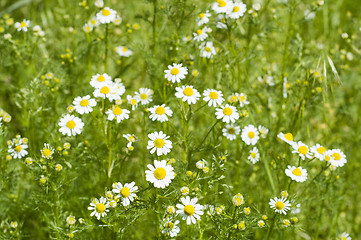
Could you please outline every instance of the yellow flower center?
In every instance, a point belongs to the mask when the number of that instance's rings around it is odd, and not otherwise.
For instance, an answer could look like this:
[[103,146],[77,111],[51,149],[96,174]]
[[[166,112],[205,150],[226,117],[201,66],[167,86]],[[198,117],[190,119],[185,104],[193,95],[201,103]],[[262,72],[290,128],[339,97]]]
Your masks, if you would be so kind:
[[198,35],[200,35],[204,32],[200,29],[198,29],[197,32]]
[[99,213],[103,213],[104,212],[106,207],[105,206],[103,203],[99,203],[95,205],[97,206],[96,207],[95,210]]
[[206,16],[204,15],[206,14],[202,13],[200,14],[199,15],[200,19],[202,19]]
[[93,19],[89,22],[93,25],[95,25],[97,23],[95,19]]
[[329,161],[330,160],[330,156],[328,155],[325,156],[325,161]]
[[209,47],[205,47],[205,51],[207,52],[211,52],[211,48]]
[[318,149],[317,147],[317,152],[320,154],[322,154],[327,150],[323,147],[319,147]]
[[103,94],[108,94],[110,91],[109,87],[105,86],[101,88],[100,92]]
[[277,210],[282,210],[284,207],[284,203],[281,201],[277,201],[279,202],[276,202],[275,206]]
[[26,23],[22,21],[20,25],[21,28],[27,27]]
[[102,15],[105,16],[109,16],[110,15],[110,11],[107,9],[103,9],[102,11]]
[[172,222],[168,222],[165,226],[166,228],[173,229],[174,228],[174,224]]
[[231,108],[229,107],[227,107],[223,109],[223,113],[228,116],[232,114],[233,112]]
[[140,95],[141,99],[144,100],[148,98],[147,94],[144,93]]
[[255,133],[251,131],[248,133],[248,137],[251,139],[255,137]]
[[127,52],[129,50],[125,47],[123,47],[123,52]]
[[331,156],[335,159],[333,160],[340,160],[341,158],[340,154],[336,152],[337,153],[335,153]]
[[189,216],[193,215],[195,211],[194,207],[191,205],[186,205],[184,208],[184,213]]
[[301,176],[302,174],[301,170],[299,168],[295,168],[292,172],[295,176]]
[[218,2],[219,7],[224,7],[228,4],[224,1],[222,0]]
[[52,153],[53,152],[49,149],[47,148],[43,150],[42,154],[46,157],[50,157]]
[[235,133],[235,129],[232,127],[231,127],[228,129],[228,133],[233,134]]
[[185,88],[183,92],[184,94],[184,95],[188,96],[192,96],[193,95],[193,91],[190,87],[186,87],[188,88]]
[[293,141],[293,135],[290,133],[288,133],[284,135],[285,136],[283,137],[289,141]]
[[154,146],[158,148],[162,148],[165,144],[164,140],[162,139],[156,139],[154,142]]
[[218,98],[218,94],[215,92],[211,92],[209,95],[210,98],[213,99],[217,99]]
[[21,145],[19,145],[14,148],[17,152],[20,152],[22,149]]
[[130,136],[128,139],[130,140],[128,141],[134,142],[135,141],[135,137],[134,136]]
[[161,180],[165,178],[166,174],[166,170],[163,168],[157,168],[154,172],[154,177],[159,180]]
[[254,152],[252,152],[251,155],[252,158],[255,158],[256,157],[256,153]]
[[83,108],[84,107],[89,105],[89,101],[87,99],[82,99],[84,100],[81,100],[80,104]]
[[98,82],[102,82],[106,80],[105,79],[103,75],[100,75],[97,79]]
[[122,109],[120,107],[116,106],[113,111],[114,116],[115,115],[119,115],[122,114]]
[[301,146],[298,148],[298,152],[302,154],[302,155],[306,155],[308,151],[308,148],[305,146]]
[[236,6],[233,8],[233,12],[237,12],[241,9],[237,6]]
[[123,187],[120,192],[120,194],[121,194],[123,198],[127,198],[130,194],[130,189],[126,187]]
[[174,68],[169,72],[173,75],[176,75],[180,72],[178,68]]
[[163,115],[165,113],[165,109],[163,107],[159,106],[156,110],[156,114],[161,115]]
[[241,96],[240,97],[241,102],[244,102],[246,98],[247,97],[243,95]]
[[137,103],[135,99],[131,99],[131,104],[134,105]]
[[71,121],[68,121],[66,125],[69,129],[73,129],[76,125],[76,124],[73,120],[69,120]]

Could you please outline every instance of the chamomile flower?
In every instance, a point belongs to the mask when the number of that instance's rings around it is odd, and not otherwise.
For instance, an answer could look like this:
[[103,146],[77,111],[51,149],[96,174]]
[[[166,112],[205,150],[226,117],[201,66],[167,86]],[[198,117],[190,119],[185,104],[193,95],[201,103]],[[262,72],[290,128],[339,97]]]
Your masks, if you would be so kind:
[[231,124],[227,124],[225,128],[222,129],[223,136],[224,136],[228,139],[232,141],[235,140],[237,135],[239,135],[240,131],[240,127],[235,125],[233,123]]
[[285,134],[281,132],[277,135],[278,138],[287,143],[291,145],[294,143],[294,141],[293,143],[294,138],[292,134],[293,133],[287,133]]
[[76,220],[74,216],[68,216],[66,220],[66,222],[70,225],[71,225],[75,224]]
[[163,225],[162,234],[169,236],[172,238],[177,236],[180,231],[180,229],[177,225],[179,224],[179,220],[174,221],[166,220],[162,220],[164,221]]
[[258,227],[262,228],[266,226],[265,222],[263,220],[259,220],[257,223]]
[[208,102],[208,106],[212,106],[213,104],[213,107],[220,106],[221,106],[224,100],[223,95],[223,93],[214,89],[205,89],[202,95],[204,96],[203,100],[207,102]]
[[177,98],[181,98],[183,102],[187,102],[189,104],[195,104],[201,96],[199,92],[194,87],[190,85],[186,85],[186,86],[177,87],[175,88],[176,92],[175,95]]
[[260,157],[260,155],[258,150],[255,146],[250,152],[250,154],[248,158],[253,164],[254,164],[259,161]]
[[165,76],[165,78],[169,81],[173,83],[178,83],[185,78],[188,73],[188,71],[187,67],[182,67],[182,64],[179,64],[173,63],[173,65],[168,65],[168,69],[166,70],[164,70]]
[[118,54],[119,56],[124,57],[128,57],[132,55],[133,53],[133,51],[128,48],[124,46],[119,46],[115,48],[115,50]]
[[291,205],[289,201],[284,197],[280,198],[275,197],[274,199],[270,199],[269,206],[270,204],[270,208],[274,209],[277,213],[286,215],[288,210],[290,210]]
[[96,17],[92,17],[89,21],[88,24],[94,27],[100,26],[99,25],[100,23]]
[[135,110],[138,104],[138,100],[134,97],[130,96],[132,95],[127,95],[127,99],[128,103],[132,108],[132,110]]
[[137,139],[135,135],[133,134],[123,134],[123,137],[127,139],[128,141],[127,147],[129,148]]
[[107,83],[111,82],[111,78],[108,74],[104,73],[103,74],[99,74],[93,75],[91,79],[90,84],[92,87],[97,88],[102,86],[106,83]]
[[217,119],[222,119],[223,122],[227,123],[231,122],[234,123],[235,121],[235,120],[239,119],[239,115],[237,111],[236,107],[232,106],[228,104],[224,105],[226,106],[221,106],[220,108],[216,108],[216,112],[215,114]]
[[232,2],[227,0],[218,0],[212,4],[212,10],[217,13],[226,13],[230,11],[228,10],[232,8]]
[[139,100],[142,105],[145,105],[151,102],[152,101],[152,97],[153,91],[151,89],[145,88],[141,88],[139,89],[139,93],[137,92],[135,92],[135,98]]
[[255,145],[259,139],[259,133],[257,129],[254,125],[249,125],[245,127],[244,127],[242,131],[241,136],[242,140],[248,145]]
[[154,161],[154,166],[150,164],[147,165],[148,169],[150,169],[145,171],[147,181],[153,183],[155,188],[164,188],[168,186],[174,178],[175,177],[174,172],[174,168],[169,164],[168,166],[166,160],[159,161],[155,160]]
[[303,143],[300,141],[296,142],[295,141],[292,145],[293,149],[292,153],[296,153],[303,159],[301,160],[305,160],[305,158],[307,158],[311,159],[312,157],[312,153],[307,145]]
[[206,166],[207,162],[204,160],[199,160],[198,162],[197,160],[196,167],[199,169],[204,169]]
[[114,105],[112,109],[108,109],[106,113],[108,116],[108,118],[107,119],[111,121],[115,119],[116,119],[117,123],[120,123],[122,120],[130,118],[129,117],[129,115],[130,111],[126,109],[123,109],[117,105],[115,107]]
[[213,42],[207,42],[202,44],[201,44],[199,48],[200,48],[200,55],[205,58],[212,58],[215,54],[216,56],[216,50],[214,46],[213,47]]
[[93,25],[92,25],[88,23],[86,23],[83,27],[83,31],[86,33],[90,33],[93,29]]
[[347,232],[343,232],[343,233],[339,235],[338,240],[351,240],[352,239]]
[[243,94],[245,93],[241,93],[239,94],[237,93],[235,94],[238,99],[239,103],[240,103],[240,107],[244,107],[244,106],[249,104],[249,101],[247,101],[247,95]]
[[11,156],[15,159],[19,158],[20,159],[24,157],[28,154],[28,151],[26,150],[28,147],[27,142],[20,138],[15,138],[11,141],[9,141],[8,152]]
[[243,16],[247,9],[246,5],[242,2],[234,2],[236,3],[232,3],[228,10],[227,15],[226,15],[228,18],[237,19]]
[[93,92],[94,97],[100,98],[104,99],[113,97],[112,96],[113,88],[113,82],[105,82],[102,84],[97,86]]
[[107,24],[115,21],[116,17],[116,13],[117,14],[115,10],[108,8],[110,7],[106,7],[96,14],[96,16],[97,20],[102,24]]
[[185,186],[181,188],[180,191],[183,196],[187,196],[190,192],[190,189],[187,187]]
[[193,39],[199,42],[200,41],[204,41],[208,36],[207,32],[208,33],[211,29],[210,29],[206,27],[202,28],[204,29],[199,29],[194,33],[193,34]]
[[51,159],[54,152],[54,150],[49,144],[45,143],[43,149],[41,151],[42,157],[47,159]]
[[108,207],[109,208],[110,207],[109,203],[106,198],[102,197],[98,200],[96,197],[90,204],[90,207],[88,207],[88,210],[92,210],[93,212],[89,215],[92,216],[96,216],[98,220],[102,217],[106,216],[109,211]]
[[28,31],[28,27],[29,27],[31,23],[30,24],[30,20],[22,19],[24,20],[20,22],[16,22],[15,25],[14,25],[17,30],[18,31],[22,31],[26,32]]
[[178,208],[177,213],[181,216],[183,220],[186,220],[187,225],[190,225],[191,223],[195,224],[197,219],[198,220],[199,220],[201,215],[203,215],[203,211],[204,207],[202,205],[198,204],[197,205],[198,198],[194,198],[192,199],[188,196],[184,197],[183,197],[179,200],[181,200],[182,204],[177,204],[176,207]]
[[125,183],[123,186],[120,182],[116,183],[115,188],[113,188],[112,192],[119,195],[114,196],[118,199],[120,199],[122,200],[122,204],[123,206],[127,206],[131,204],[129,203],[135,200],[136,195],[134,192],[138,190],[138,187],[136,186],[134,181],[130,183]]
[[245,200],[244,202],[244,198],[242,194],[238,193],[234,196],[233,195],[232,201],[233,205],[237,207],[244,204]]
[[104,1],[102,0],[96,0],[94,4],[97,8],[103,8],[104,6]]
[[293,180],[297,182],[305,182],[307,179],[307,170],[302,168],[303,167],[297,167],[288,165],[288,167],[289,168],[285,169],[285,174]]
[[90,95],[87,95],[83,97],[76,97],[73,101],[74,108],[76,112],[80,113],[78,114],[83,114],[92,112],[94,107],[96,106],[96,100],[90,98]]
[[200,13],[197,18],[197,20],[196,18],[198,26],[200,26],[209,22],[209,17],[210,19],[211,15],[208,10],[204,13]]
[[63,117],[60,120],[58,124],[60,127],[59,131],[64,135],[70,136],[74,136],[81,133],[82,130],[84,126],[84,124],[81,119],[72,115],[71,115],[68,114]]
[[161,104],[163,105],[156,105],[151,108],[148,108],[148,111],[152,114],[148,117],[153,121],[158,121],[163,122],[168,121],[168,117],[172,116],[173,113],[171,109],[170,108],[165,106],[165,104]]
[[267,135],[269,131],[270,130],[265,127],[261,125],[259,125],[258,128],[260,135],[261,138],[266,138]]
[[326,151],[325,147],[321,146],[320,144],[316,144],[316,145],[311,147],[310,150],[314,155],[317,158],[322,161],[324,160],[324,154]]
[[161,131],[159,132],[155,132],[148,134],[149,139],[151,139],[148,142],[147,149],[150,149],[150,153],[152,154],[156,152],[157,156],[164,155],[166,155],[171,151],[172,147],[172,143],[169,139],[168,141],[169,136],[168,136]]
[[331,164],[336,167],[340,167],[345,166],[343,165],[347,162],[346,157],[346,155],[339,149],[332,149],[330,152],[330,153],[332,157],[330,161]]
[[167,207],[167,213],[171,215],[175,213],[176,211],[175,207],[172,205],[171,205]]

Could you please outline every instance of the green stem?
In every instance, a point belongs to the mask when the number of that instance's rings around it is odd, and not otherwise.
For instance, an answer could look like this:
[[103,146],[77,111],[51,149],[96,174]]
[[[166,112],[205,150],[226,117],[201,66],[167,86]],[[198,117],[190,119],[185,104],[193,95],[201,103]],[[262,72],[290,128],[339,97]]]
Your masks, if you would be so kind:
[[196,151],[200,149],[200,148],[203,144],[207,138],[210,133],[217,124],[218,123],[222,120],[220,119],[216,121],[209,130],[201,142],[198,146],[199,147],[194,148],[196,149]]

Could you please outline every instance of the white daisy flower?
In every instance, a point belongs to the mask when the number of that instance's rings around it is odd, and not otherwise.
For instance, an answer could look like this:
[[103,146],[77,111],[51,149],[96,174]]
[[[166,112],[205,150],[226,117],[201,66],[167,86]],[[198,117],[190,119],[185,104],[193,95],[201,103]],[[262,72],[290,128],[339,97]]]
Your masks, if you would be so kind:
[[123,134],[123,137],[127,139],[128,141],[127,147],[129,148],[137,139],[137,137],[133,134]]
[[168,121],[168,117],[172,116],[173,112],[172,111],[169,107],[165,107],[165,104],[161,104],[163,105],[156,105],[151,108],[148,108],[148,111],[152,114],[148,117],[153,121],[158,121],[163,122]]
[[103,74],[99,74],[93,75],[91,79],[90,84],[92,87],[97,88],[102,86],[106,83],[107,83],[111,82],[111,78],[108,74],[104,73]]
[[270,199],[269,206],[270,204],[270,208],[274,209],[277,213],[286,215],[288,210],[290,210],[291,205],[289,201],[284,197],[280,198],[275,197],[274,199]]
[[310,150],[314,155],[317,158],[321,161],[325,160],[324,159],[324,154],[326,151],[325,147],[321,146],[320,144],[316,144],[316,145],[311,147]]
[[116,78],[114,83],[111,84],[110,93],[106,95],[110,102],[114,101],[119,102],[116,104],[121,104],[121,97],[124,93],[125,92],[125,88],[120,78]]
[[173,63],[173,67],[172,65],[168,65],[168,69],[163,71],[165,72],[165,78],[173,83],[178,83],[185,78],[185,77],[188,73],[188,71],[187,67],[182,67],[182,64],[179,64]]
[[208,42],[201,44],[199,48],[200,50],[200,55],[205,58],[212,58],[215,54],[216,56],[216,50],[213,45],[213,42]]
[[215,114],[217,119],[222,119],[223,122],[227,123],[231,122],[234,123],[235,121],[235,120],[239,119],[239,115],[237,111],[236,107],[232,106],[228,104],[224,105],[226,106],[221,106],[220,108],[216,108],[216,112]]
[[345,166],[343,165],[347,162],[346,157],[346,155],[339,149],[332,149],[330,152],[330,153],[332,157],[330,161],[331,164],[336,167],[340,167]]
[[211,29],[206,27],[202,28],[204,29],[199,29],[194,33],[193,34],[193,39],[197,41],[204,41],[208,36],[208,34],[207,33],[211,31]]
[[134,97],[130,96],[132,95],[127,95],[127,99],[128,103],[132,108],[132,110],[135,110],[138,104],[138,100]]
[[92,210],[93,212],[89,215],[92,216],[96,216],[98,220],[102,217],[106,216],[109,211],[108,207],[109,208],[110,207],[109,203],[106,198],[102,197],[98,200],[96,197],[90,204],[90,207],[88,207],[88,210]]
[[115,21],[116,17],[116,13],[117,14],[115,10],[108,8],[110,7],[106,7],[96,14],[96,16],[97,20],[102,24],[107,24]]
[[250,152],[250,154],[248,158],[253,164],[254,164],[259,161],[260,157],[260,155],[258,150],[255,146]]
[[303,159],[301,160],[305,160],[305,156],[306,157],[310,159],[312,158],[312,153],[307,145],[299,141],[300,142],[295,142],[290,146],[292,146],[294,150],[293,149],[292,153],[296,153]]
[[93,92],[94,97],[97,97],[105,99],[108,98],[108,99],[113,97],[114,90],[114,86],[113,82],[106,82],[102,84],[97,86]]
[[293,180],[297,182],[305,182],[307,179],[307,170],[302,168],[303,167],[297,167],[288,165],[288,167],[289,168],[285,169],[285,174]]
[[74,216],[68,216],[66,220],[66,222],[70,225],[71,225],[75,224],[76,220]]
[[24,20],[20,22],[16,22],[15,25],[14,25],[17,30],[18,31],[22,31],[26,32],[28,31],[28,27],[30,27],[31,23],[30,24],[30,20],[22,19]]
[[60,127],[59,131],[64,135],[70,136],[74,136],[81,133],[82,130],[84,126],[84,124],[81,119],[72,115],[71,115],[68,114],[63,117],[60,120],[58,124]]
[[261,138],[266,138],[267,135],[269,131],[270,130],[265,127],[261,125],[259,125],[258,128],[260,135]]
[[181,200],[182,204],[177,204],[176,207],[178,208],[177,213],[181,216],[183,220],[186,220],[187,225],[190,225],[191,223],[195,224],[196,220],[200,220],[200,215],[203,215],[203,211],[204,207],[202,205],[198,204],[197,205],[198,198],[194,198],[192,199],[188,196],[184,197],[183,197],[179,200]]
[[233,123],[231,124],[227,124],[225,128],[222,129],[223,135],[224,136],[228,139],[232,141],[235,140],[237,135],[239,135],[240,131],[240,127],[235,125]]
[[13,139],[10,143],[8,147],[8,153],[15,159],[20,159],[24,157],[28,154],[28,151],[26,150],[28,147],[27,143],[24,142],[23,139]]
[[240,107],[244,107],[244,106],[249,104],[249,101],[247,101],[247,95],[243,94],[245,93],[241,93],[239,94],[237,93],[235,94],[238,99],[239,103],[240,103]]
[[89,21],[88,24],[93,25],[91,26],[95,27],[99,26],[100,23],[96,17],[92,17]]
[[187,85],[187,86],[176,87],[175,89],[176,91],[175,96],[178,98],[182,98],[182,102],[186,102],[187,100],[188,104],[195,104],[201,96],[199,92],[192,86],[191,85]]
[[209,17],[210,19],[211,15],[208,10],[204,13],[200,13],[197,18],[197,20],[196,18],[198,26],[200,26],[209,22]]
[[133,51],[124,46],[119,46],[115,48],[115,51],[120,55],[118,56],[124,57],[128,57],[132,55],[133,53]]
[[127,206],[131,204],[129,203],[135,200],[136,195],[134,192],[138,190],[138,187],[136,186],[134,181],[130,183],[126,183],[125,182],[124,187],[120,182],[116,183],[115,188],[113,188],[112,192],[119,195],[114,196],[118,199],[120,198],[122,200],[122,204],[123,206]]
[[263,220],[259,220],[257,223],[258,227],[262,228],[266,226],[265,222]]
[[199,169],[204,169],[206,166],[207,162],[204,160],[200,160],[196,163],[196,167]]
[[233,195],[232,201],[233,205],[237,207],[244,204],[244,198],[242,194],[238,193],[234,196]]
[[225,13],[229,12],[229,9],[232,8],[232,2],[227,0],[218,0],[212,4],[212,10],[217,13]]
[[83,30],[85,33],[89,33],[93,30],[93,26],[91,24],[87,23],[83,26]]
[[221,106],[224,100],[223,95],[223,93],[214,89],[206,89],[208,90],[204,90],[203,95],[204,96],[203,100],[207,102],[208,102],[208,106],[212,106],[213,104],[213,107],[220,106]]
[[43,158],[50,159],[51,159],[54,152],[54,150],[49,144],[45,143],[44,142],[44,147],[41,151],[40,149]]
[[236,3],[232,3],[230,8],[229,8],[226,16],[229,18],[236,19],[237,19],[243,16],[247,9],[246,5],[242,2],[234,2]]
[[97,8],[103,8],[104,6],[104,1],[102,0],[96,0],[94,4]]
[[223,14],[221,14],[217,16],[216,21],[216,28],[221,29],[227,29],[227,25],[225,24],[226,20]]
[[352,240],[352,239],[347,232],[342,232],[344,233],[340,234],[337,240]]
[[75,109],[75,111],[81,114],[89,113],[93,111],[93,107],[97,106],[96,105],[96,100],[90,98],[90,95],[87,95],[83,97],[76,97],[73,102],[73,105]]
[[180,229],[177,225],[179,224],[179,220],[173,221],[175,222],[167,220],[162,220],[164,221],[163,225],[162,234],[167,235],[165,236],[170,236],[172,238],[177,236],[180,231]]
[[176,209],[175,208],[173,205],[171,205],[167,207],[167,212],[170,216],[171,215],[175,214]]
[[254,125],[249,125],[245,127],[244,127],[242,131],[241,136],[242,140],[248,145],[255,145],[259,139],[259,133],[257,129]]
[[145,105],[151,102],[152,101],[152,97],[153,91],[151,89],[145,88],[140,88],[139,90],[139,94],[138,92],[135,92],[135,99],[139,99],[140,103],[143,105]]
[[148,142],[147,149],[150,149],[150,153],[153,154],[155,151],[157,155],[157,156],[164,155],[166,155],[171,151],[172,147],[172,143],[169,139],[168,141],[169,136],[168,136],[161,131],[159,132],[155,132],[148,134],[149,139],[151,139]]
[[116,17],[113,23],[115,24],[113,25],[120,25],[122,21],[122,18],[118,15],[116,15]]
[[160,161],[154,160],[154,166],[150,164],[147,165],[148,169],[150,169],[145,171],[147,181],[153,183],[155,188],[164,188],[168,186],[174,178],[175,177],[173,168],[170,164],[168,165],[167,166],[167,161],[165,160]]
[[292,134],[293,133],[287,133],[285,134],[281,132],[277,135],[278,138],[287,143],[291,145],[294,143],[294,141],[293,143],[294,138]]
[[108,109],[106,113],[108,116],[108,118],[107,119],[111,121],[115,119],[116,118],[117,123],[120,123],[122,120],[130,118],[129,117],[129,115],[130,111],[126,109],[123,109],[116,105],[112,109]]
[[180,189],[180,191],[183,196],[187,196],[190,192],[190,189],[188,187],[184,186]]

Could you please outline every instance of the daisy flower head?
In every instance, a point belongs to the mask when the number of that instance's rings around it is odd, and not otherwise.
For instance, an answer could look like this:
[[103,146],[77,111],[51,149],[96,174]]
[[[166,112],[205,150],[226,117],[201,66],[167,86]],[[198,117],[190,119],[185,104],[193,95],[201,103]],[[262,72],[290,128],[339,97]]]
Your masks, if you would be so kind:
[[150,164],[147,165],[148,169],[148,170],[145,171],[147,181],[153,183],[155,188],[164,188],[168,186],[174,178],[175,177],[174,173],[174,169],[169,163],[168,166],[166,160],[159,161],[155,160],[154,161],[154,166]]
[[74,136],[81,133],[82,130],[84,126],[84,124],[81,119],[72,115],[71,115],[68,114],[63,117],[60,120],[58,124],[60,127],[59,131],[64,135],[70,136]]
[[100,26],[99,25],[100,23],[96,17],[92,17],[88,22],[88,24],[94,27]]
[[199,29],[194,33],[193,34],[193,39],[199,42],[200,41],[204,41],[208,36],[208,34],[207,33],[211,31],[211,29],[207,27],[203,27],[205,28]]
[[199,220],[201,215],[203,215],[203,211],[204,207],[202,205],[198,204],[197,205],[198,198],[194,198],[192,199],[188,196],[184,197],[183,197],[179,200],[181,200],[182,204],[177,204],[176,207],[178,208],[177,213],[181,216],[183,220],[186,220],[187,225],[190,225],[191,223],[195,224],[197,219],[198,220]]
[[74,216],[68,216],[66,220],[66,222],[70,225],[71,225],[75,224],[76,220]]
[[352,239],[348,233],[347,232],[343,232],[343,233],[339,235],[338,240],[351,240]]
[[132,95],[127,95],[127,99],[128,103],[132,108],[132,110],[136,110],[134,109],[136,108],[138,104],[138,100],[134,97],[130,96]]
[[190,85],[186,85],[186,86],[177,87],[175,88],[176,92],[175,95],[177,98],[181,98],[183,102],[187,102],[189,104],[195,104],[201,96],[199,92],[194,87]]
[[336,167],[340,167],[345,166],[343,165],[347,162],[346,157],[346,155],[339,149],[332,149],[330,152],[330,153],[332,157],[330,161],[331,164]]
[[240,103],[240,107],[244,107],[244,106],[249,104],[249,101],[247,101],[247,95],[243,94],[245,93],[241,93],[239,94],[237,93],[235,94],[238,99],[239,103]]
[[267,135],[269,131],[270,130],[265,127],[261,125],[259,125],[258,128],[260,135],[261,138],[266,138]]
[[270,204],[270,208],[274,209],[277,213],[286,215],[288,210],[290,210],[291,205],[289,201],[284,197],[279,198],[275,197],[274,199],[270,199],[269,206]]
[[92,25],[88,23],[86,23],[83,27],[83,31],[86,33],[90,33],[93,29],[93,25]]
[[206,166],[207,162],[204,160],[199,160],[198,162],[197,160],[196,167],[199,169],[204,169]]
[[128,141],[127,147],[129,148],[137,139],[137,137],[133,134],[123,134],[123,137],[127,139]]
[[97,106],[96,105],[96,100],[90,98],[90,95],[87,95],[83,97],[77,97],[73,100],[73,104],[75,111],[81,114],[89,113],[93,111],[93,107]]
[[128,206],[135,199],[136,195],[134,192],[138,190],[138,187],[136,186],[134,181],[130,183],[126,183],[123,185],[119,182],[116,183],[115,188],[113,188],[112,192],[119,195],[114,196],[118,199],[121,199],[123,207],[124,206]]
[[112,109],[108,109],[106,113],[108,116],[107,120],[111,121],[115,119],[116,119],[117,123],[120,123],[122,120],[130,118],[129,117],[129,115],[130,111],[126,109],[123,109],[117,105],[114,105]]
[[26,150],[28,147],[28,145],[26,141],[23,140],[25,139],[19,137],[15,138],[12,140],[8,142],[8,153],[15,159],[20,159],[24,157],[28,154],[28,151]]
[[224,23],[226,23],[226,19],[223,14],[219,14],[216,19],[216,27],[219,29],[227,29],[227,25]]
[[208,106],[212,106],[213,104],[213,107],[220,106],[221,106],[224,100],[223,95],[223,93],[214,89],[205,89],[203,93],[204,98],[202,99],[207,102],[208,102]]
[[216,112],[215,114],[217,119],[222,119],[223,122],[227,123],[231,122],[234,123],[235,121],[235,120],[239,119],[239,115],[237,111],[236,107],[232,106],[228,104],[224,105],[226,106],[221,106],[220,108],[216,108]]
[[235,2],[230,5],[232,6],[228,8],[227,16],[228,18],[237,19],[243,16],[247,9],[246,5],[242,2]]
[[302,159],[302,160],[306,160],[304,159],[307,158],[311,159],[312,157],[312,153],[307,145],[303,143],[300,141],[296,142],[295,141],[292,145],[293,149],[292,153],[295,153],[299,155]]
[[152,114],[148,117],[153,121],[158,121],[163,122],[168,121],[168,117],[172,116],[173,113],[171,109],[170,108],[165,106],[165,104],[161,104],[163,105],[156,105],[151,108],[148,108],[148,111]]
[[310,150],[314,155],[317,158],[322,161],[324,160],[324,154],[326,151],[325,147],[321,146],[320,144],[316,144],[316,145],[311,147]]
[[244,127],[242,131],[241,136],[242,140],[248,145],[255,145],[259,139],[259,133],[257,129],[254,125],[249,125],[245,127]]
[[182,67],[182,64],[179,64],[173,63],[173,65],[168,65],[168,69],[166,70],[164,70],[165,76],[165,78],[169,81],[173,83],[178,83],[185,78],[185,77],[188,73],[188,71],[187,67]]
[[266,226],[265,222],[263,220],[259,220],[257,223],[258,227],[262,228]]
[[285,134],[281,132],[277,135],[278,138],[287,143],[291,145],[295,142],[293,142],[294,139],[294,135],[293,137],[292,133],[287,133]]
[[104,6],[104,1],[102,0],[96,0],[94,4],[97,8],[103,8]]
[[224,135],[227,139],[232,141],[235,140],[237,135],[239,135],[240,131],[240,127],[235,125],[232,122],[231,124],[227,124],[225,128],[222,129],[223,137]]
[[232,201],[233,205],[237,207],[244,204],[245,203],[243,195],[239,193],[237,193],[234,197],[233,195]]
[[16,22],[15,25],[14,25],[17,30],[18,31],[22,31],[26,32],[28,31],[28,27],[30,27],[30,20],[22,19],[24,20],[20,22]]
[[162,234],[167,235],[165,236],[170,236],[172,238],[177,236],[180,231],[180,229],[177,225],[179,224],[179,220],[174,221],[170,221],[169,219],[167,220],[162,220],[164,221],[163,225]]
[[210,19],[211,15],[208,10],[204,13],[200,13],[197,18],[197,20],[196,18],[198,26],[200,26],[209,22],[209,17]]
[[96,14],[96,16],[97,20],[102,24],[107,24],[115,21],[116,17],[116,13],[117,14],[115,10],[108,8],[110,7],[106,7]]
[[250,154],[248,158],[253,164],[254,164],[259,161],[260,157],[260,155],[258,150],[255,146],[250,152]]
[[106,216],[109,211],[108,207],[109,208],[110,207],[109,203],[106,198],[102,197],[99,200],[96,198],[91,202],[89,208],[88,206],[88,210],[90,210],[93,212],[89,215],[92,216],[94,216],[95,215],[98,220],[102,217]]
[[302,168],[303,167],[297,167],[288,165],[288,167],[289,168],[285,169],[285,174],[293,180],[297,182],[305,182],[307,179],[307,170]]
[[90,84],[92,87],[97,88],[102,86],[106,83],[112,82],[110,81],[112,80],[111,78],[108,74],[104,73],[103,74],[99,74],[93,75],[91,79]]
[[108,99],[113,97],[112,96],[114,91],[114,86],[113,82],[109,81],[111,82],[105,82],[100,85],[97,86],[93,92],[94,97],[105,99],[108,98]]
[[167,213],[171,215],[175,213],[176,210],[174,206],[172,205],[171,205],[167,207]]
[[128,57],[132,55],[133,53],[133,51],[128,48],[124,46],[119,46],[115,48],[116,54],[117,52],[119,56],[124,57]]
[[180,191],[183,196],[187,196],[190,192],[190,190],[187,186],[183,186],[180,190]]
[[151,102],[152,101],[152,97],[153,91],[151,89],[147,88],[141,88],[139,89],[139,93],[137,92],[135,92],[135,98],[139,100],[142,105],[145,105]]
[[205,58],[212,58],[215,54],[216,56],[216,50],[214,46],[213,47],[213,42],[209,42],[208,40],[208,42],[201,44],[199,48],[200,48],[200,55]]
[[212,10],[217,13],[225,13],[229,12],[229,9],[232,8],[232,2],[227,0],[218,0],[212,4]]
[[43,158],[50,159],[51,159],[54,152],[54,150],[49,144],[45,143],[44,142],[44,146],[42,150],[40,150]]
[[157,156],[166,155],[171,151],[172,147],[172,143],[169,139],[168,141],[169,136],[168,136],[161,131],[159,132],[155,132],[148,134],[149,139],[151,139],[148,142],[147,149],[150,149],[150,153],[152,154],[156,152]]

